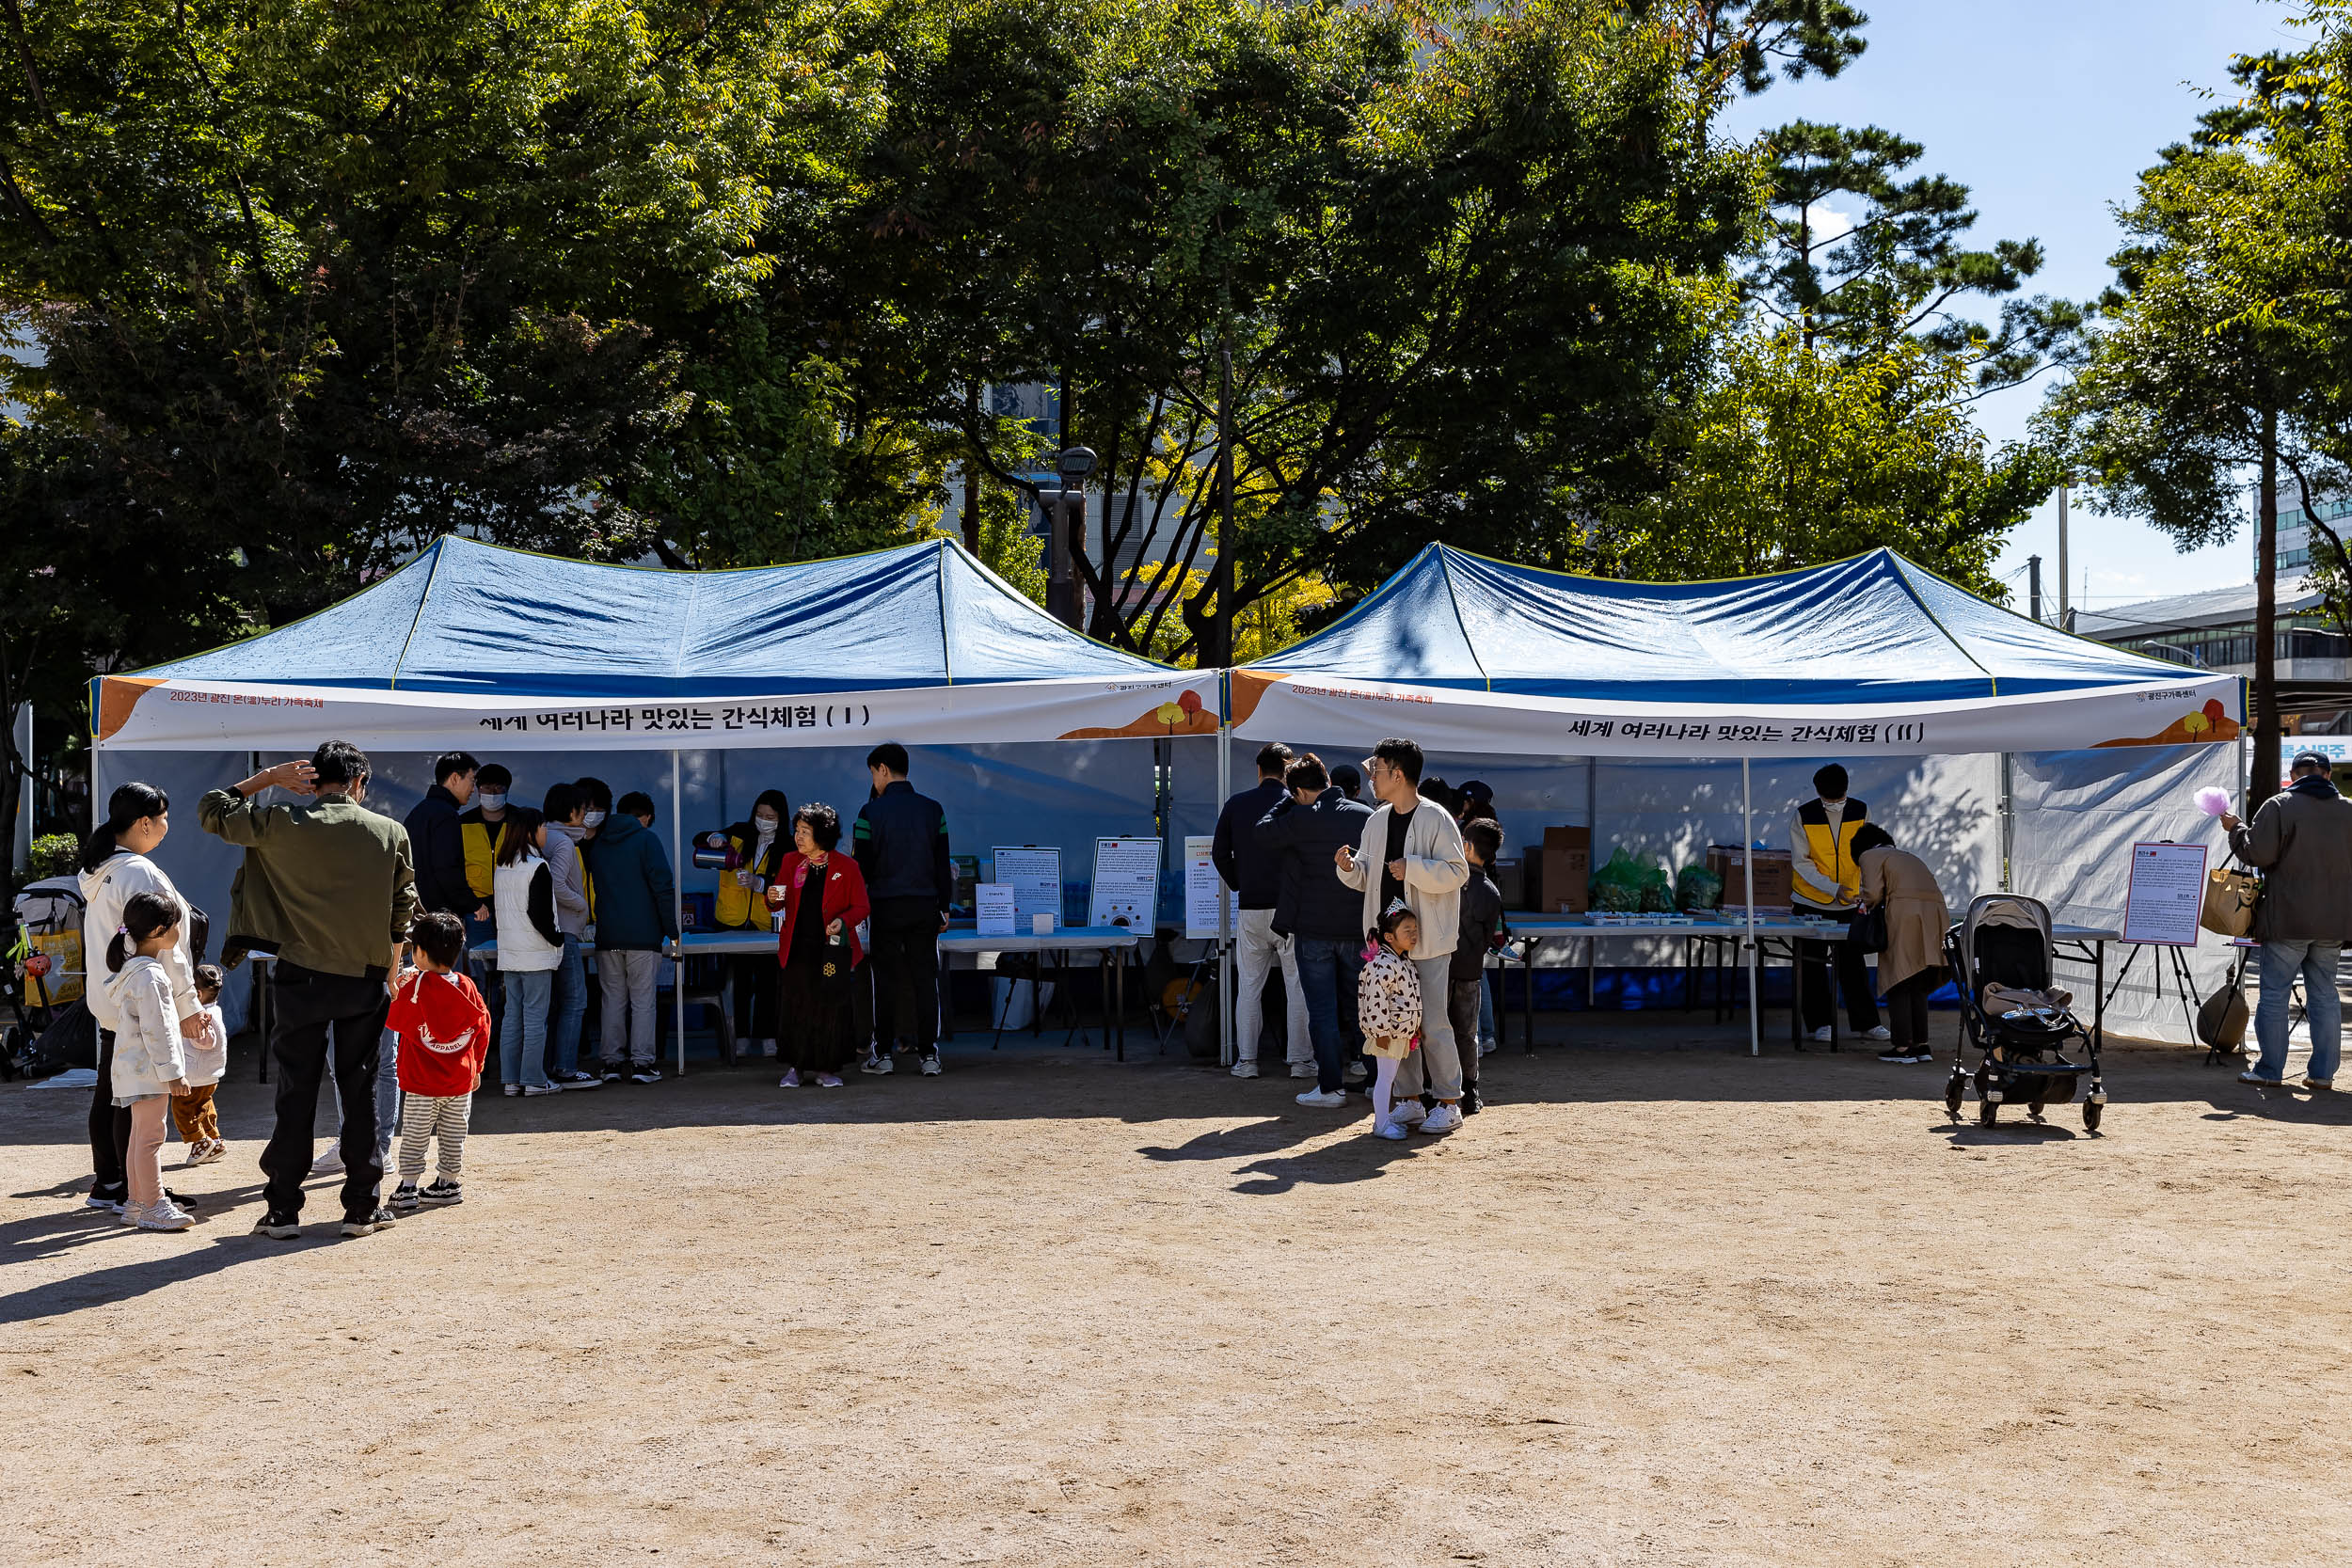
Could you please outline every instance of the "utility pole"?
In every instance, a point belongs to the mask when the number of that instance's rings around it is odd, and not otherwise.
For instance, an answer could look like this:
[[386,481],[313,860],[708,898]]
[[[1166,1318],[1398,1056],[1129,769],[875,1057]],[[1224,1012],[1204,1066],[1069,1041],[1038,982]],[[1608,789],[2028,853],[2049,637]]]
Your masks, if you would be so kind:
[[1215,646],[1207,661],[1213,667],[1230,666],[1233,661],[1233,636],[1234,551],[1232,442],[1231,406],[1233,387],[1230,329],[1220,336],[1220,388],[1217,409],[1218,430],[1218,483],[1220,531],[1215,572]]
[[2058,493],[2058,624],[2062,629],[2072,632],[2073,621],[2069,606],[2068,504],[2071,475],[2062,477]]
[[2042,559],[2038,554],[2028,557],[2029,581],[2029,617],[2038,623],[2042,619]]

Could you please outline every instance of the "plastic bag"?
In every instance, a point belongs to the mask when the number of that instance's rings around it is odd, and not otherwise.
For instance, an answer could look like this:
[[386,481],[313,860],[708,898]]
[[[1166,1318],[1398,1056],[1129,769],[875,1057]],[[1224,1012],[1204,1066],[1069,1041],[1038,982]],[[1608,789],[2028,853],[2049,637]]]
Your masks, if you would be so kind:
[[1721,906],[1724,891],[1723,878],[1696,863],[1684,866],[1677,875],[1676,882],[1677,904],[1684,911],[1714,910]]
[[1592,908],[1608,912],[1662,912],[1672,908],[1670,881],[1662,865],[1639,860],[1621,845],[1592,879]]

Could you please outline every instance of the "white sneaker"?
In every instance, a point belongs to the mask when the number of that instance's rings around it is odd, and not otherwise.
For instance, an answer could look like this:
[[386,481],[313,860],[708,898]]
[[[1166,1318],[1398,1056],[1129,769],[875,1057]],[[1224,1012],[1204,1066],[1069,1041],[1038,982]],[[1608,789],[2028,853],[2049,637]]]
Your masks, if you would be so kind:
[[922,1075],[930,1076],[940,1076],[943,1070],[941,1057],[935,1050],[920,1058],[920,1070]]
[[1420,1125],[1430,1113],[1418,1100],[1408,1100],[1392,1106],[1391,1119],[1408,1127]]
[[1326,1091],[1316,1089],[1299,1094],[1295,1097],[1295,1102],[1303,1106],[1327,1109],[1344,1108],[1348,1098],[1343,1090]]
[[1241,1079],[1253,1079],[1260,1076],[1259,1064],[1254,1060],[1237,1060],[1231,1069],[1232,1076]]
[[1824,1026],[1812,1032],[1811,1038],[1815,1043],[1830,1043],[1833,1037],[1833,1029],[1828,1026]]
[[506,1097],[519,1097],[522,1092],[522,1085],[510,1083],[502,1085],[502,1094]]
[[1867,1037],[1875,1041],[1883,1041],[1891,1039],[1891,1029],[1887,1026],[1883,1024],[1867,1031]]
[[844,1086],[843,1081],[838,1075],[827,1073],[818,1075],[817,1082],[819,1087],[828,1088],[839,1088]]
[[871,1075],[889,1075],[895,1072],[895,1063],[889,1054],[869,1054],[862,1064],[860,1070],[864,1073]]
[[1394,1121],[1381,1122],[1375,1121],[1373,1131],[1375,1136],[1392,1141],[1400,1141],[1408,1137],[1407,1129],[1402,1123]]
[[162,1231],[181,1231],[191,1228],[195,1217],[178,1207],[167,1197],[151,1206],[126,1205],[125,1218],[138,1228]]
[[1499,1040],[1490,1037],[1483,1039],[1479,1042],[1479,1053],[1482,1057],[1494,1053],[1499,1047]]
[[1463,1126],[1464,1117],[1458,1103],[1440,1102],[1435,1109],[1429,1111],[1418,1129],[1423,1133],[1434,1134],[1453,1131]]
[[756,1042],[755,1051],[761,1058],[775,1058],[779,1053],[778,1040],[768,1038]]
[[1314,1079],[1319,1077],[1319,1069],[1312,1061],[1288,1063],[1288,1076],[1294,1079]]
[[526,1085],[522,1086],[522,1094],[526,1097],[539,1097],[562,1093],[562,1085],[552,1083],[542,1085]]
[[310,1171],[312,1175],[327,1174],[343,1171],[344,1164],[338,1145],[331,1144],[314,1157]]

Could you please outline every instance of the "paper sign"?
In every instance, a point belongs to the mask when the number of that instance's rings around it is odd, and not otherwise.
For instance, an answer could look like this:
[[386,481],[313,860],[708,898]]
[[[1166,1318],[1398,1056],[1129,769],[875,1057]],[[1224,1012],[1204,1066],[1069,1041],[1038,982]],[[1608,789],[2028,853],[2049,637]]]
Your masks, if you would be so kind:
[[1186,937],[1190,939],[1216,939],[1221,935],[1220,913],[1226,889],[1213,863],[1213,835],[1188,835],[1184,842],[1185,872],[1184,887]]
[[1057,847],[998,847],[993,850],[995,881],[1014,889],[1016,924],[1026,929],[1036,913],[1048,913],[1059,922],[1062,907],[1060,851]]
[[977,934],[985,936],[1011,936],[1016,928],[1016,908],[1015,890],[1007,883],[979,883],[975,886]]
[[1088,925],[1150,930],[1155,921],[1161,844],[1157,838],[1097,838]]
[[2202,845],[2142,841],[2133,845],[2123,938],[2126,942],[2193,946],[2199,942],[2199,919],[2204,892],[2207,847]]

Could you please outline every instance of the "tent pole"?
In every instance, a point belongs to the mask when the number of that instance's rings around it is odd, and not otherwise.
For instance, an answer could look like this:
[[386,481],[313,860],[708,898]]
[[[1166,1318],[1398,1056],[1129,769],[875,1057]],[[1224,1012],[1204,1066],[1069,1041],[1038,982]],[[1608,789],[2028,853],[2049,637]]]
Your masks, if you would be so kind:
[[[1220,879],[1218,889],[1218,958],[1217,968],[1219,1000],[1220,1064],[1229,1067],[1234,1062],[1234,996],[1231,960],[1231,892]],[[1220,815],[1231,793],[1230,723],[1221,723],[1217,733],[1217,807]]]
[[1744,879],[1747,932],[1745,942],[1751,1029],[1751,1056],[1760,1055],[1759,980],[1754,891],[1754,847],[1751,762],[1747,756],[1741,756],[1743,836],[1741,861]]
[[683,869],[681,816],[682,804],[680,751],[673,749],[670,753],[672,768],[671,854],[674,888],[674,924],[678,931],[673,974],[676,1030],[676,1070],[679,1077],[685,1076],[686,1038],[686,986],[683,912]]

